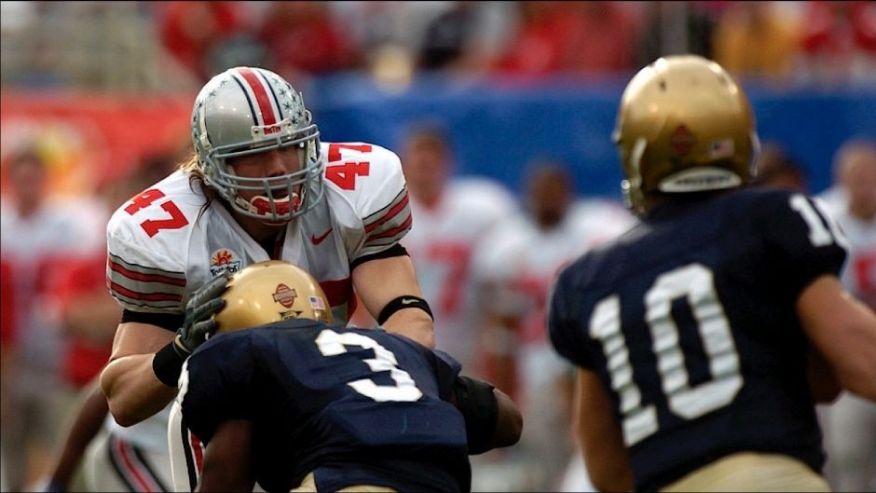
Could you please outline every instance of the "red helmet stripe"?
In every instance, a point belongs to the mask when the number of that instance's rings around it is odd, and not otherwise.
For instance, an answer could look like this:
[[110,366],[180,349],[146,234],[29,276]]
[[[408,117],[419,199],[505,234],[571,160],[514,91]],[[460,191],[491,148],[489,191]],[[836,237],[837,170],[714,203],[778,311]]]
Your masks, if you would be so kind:
[[254,71],[248,68],[240,68],[238,71],[244,79],[255,97],[263,120],[264,125],[272,125],[278,122],[274,110],[267,92],[262,84],[262,82]]

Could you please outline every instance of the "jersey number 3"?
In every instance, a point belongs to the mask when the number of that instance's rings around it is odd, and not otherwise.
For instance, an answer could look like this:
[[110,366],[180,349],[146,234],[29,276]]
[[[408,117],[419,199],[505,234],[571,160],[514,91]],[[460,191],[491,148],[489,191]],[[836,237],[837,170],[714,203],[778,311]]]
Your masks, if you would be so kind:
[[347,346],[359,347],[373,350],[375,357],[363,360],[373,372],[381,372],[388,371],[396,385],[378,385],[370,379],[362,379],[347,383],[355,391],[378,402],[395,401],[416,401],[423,395],[415,383],[410,374],[398,367],[398,362],[394,354],[389,350],[370,337],[351,332],[339,333],[329,329],[321,331],[315,341],[321,353],[325,356],[334,356],[347,352]]
[[[702,264],[694,263],[673,270],[659,276],[645,295],[645,317],[651,333],[663,392],[667,399],[669,410],[677,416],[690,420],[727,405],[733,400],[742,386],[743,380],[739,370],[739,359],[729,324],[715,289],[712,272]],[[626,343],[621,328],[621,313],[619,296],[613,294],[597,303],[591,317],[589,328],[591,337],[600,341],[608,364],[612,387],[620,397],[624,442],[630,446],[657,432],[659,425],[654,403],[644,405],[639,387],[635,383]],[[679,330],[670,312],[673,300],[683,297],[690,304],[708,360],[711,379],[691,387],[680,345]]]

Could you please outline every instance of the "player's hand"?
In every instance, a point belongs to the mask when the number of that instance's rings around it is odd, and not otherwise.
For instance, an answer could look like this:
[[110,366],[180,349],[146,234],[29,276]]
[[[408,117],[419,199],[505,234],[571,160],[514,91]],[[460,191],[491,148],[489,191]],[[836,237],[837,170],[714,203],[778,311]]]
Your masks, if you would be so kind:
[[196,290],[186,304],[184,321],[183,326],[178,329],[175,340],[176,346],[188,355],[211,336],[217,330],[217,324],[213,316],[225,306],[225,300],[220,297],[227,288],[227,283],[231,276],[229,272],[225,271]]

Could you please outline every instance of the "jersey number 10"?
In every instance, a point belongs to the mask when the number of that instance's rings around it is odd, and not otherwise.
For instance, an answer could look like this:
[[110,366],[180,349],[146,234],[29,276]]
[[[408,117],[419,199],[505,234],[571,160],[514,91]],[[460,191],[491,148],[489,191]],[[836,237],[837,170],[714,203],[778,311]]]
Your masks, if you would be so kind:
[[[743,378],[739,370],[739,360],[730,326],[714,286],[712,271],[702,264],[692,263],[660,275],[645,295],[646,320],[651,332],[663,392],[667,399],[669,410],[674,414],[688,420],[697,418],[731,403],[743,385]],[[589,330],[591,337],[600,341],[608,363],[612,387],[620,396],[623,419],[622,427],[626,445],[630,446],[657,432],[659,427],[655,404],[643,405],[641,393],[633,378],[628,349],[621,328],[621,313],[619,296],[613,295],[598,301],[590,320]],[[691,387],[679,341],[679,330],[671,315],[671,302],[684,296],[691,307],[697,323],[697,329],[708,357],[711,380]],[[809,239],[813,246],[820,247],[836,243],[847,248],[847,241],[829,214],[823,214],[823,223],[815,207],[803,195],[793,194],[789,202],[790,207],[800,214],[807,226]]]
[[[743,379],[740,373],[738,356],[728,321],[714,287],[712,271],[701,264],[695,263],[678,268],[659,276],[645,295],[646,318],[652,337],[663,392],[667,397],[669,410],[674,414],[685,419],[693,419],[730,404],[742,386]],[[608,363],[612,388],[619,394],[623,421],[622,425],[625,443],[630,446],[657,432],[659,426],[655,404],[643,405],[641,393],[634,380],[627,347],[621,328],[621,313],[619,295],[612,295],[597,302],[590,321],[589,330],[592,337],[600,341]],[[692,387],[689,383],[689,376],[684,363],[684,355],[679,345],[679,330],[671,315],[671,301],[685,296],[692,309],[709,363],[711,379]]]

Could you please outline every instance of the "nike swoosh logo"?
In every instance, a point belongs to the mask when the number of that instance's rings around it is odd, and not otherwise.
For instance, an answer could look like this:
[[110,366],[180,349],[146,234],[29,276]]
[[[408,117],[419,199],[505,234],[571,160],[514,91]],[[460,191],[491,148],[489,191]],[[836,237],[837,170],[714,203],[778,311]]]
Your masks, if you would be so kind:
[[311,235],[311,241],[314,245],[318,245],[326,239],[332,231],[333,229],[331,226],[326,232],[318,236],[316,235]]
[[411,303],[415,303],[418,301],[415,299],[402,299],[401,302],[404,305],[413,304]]

